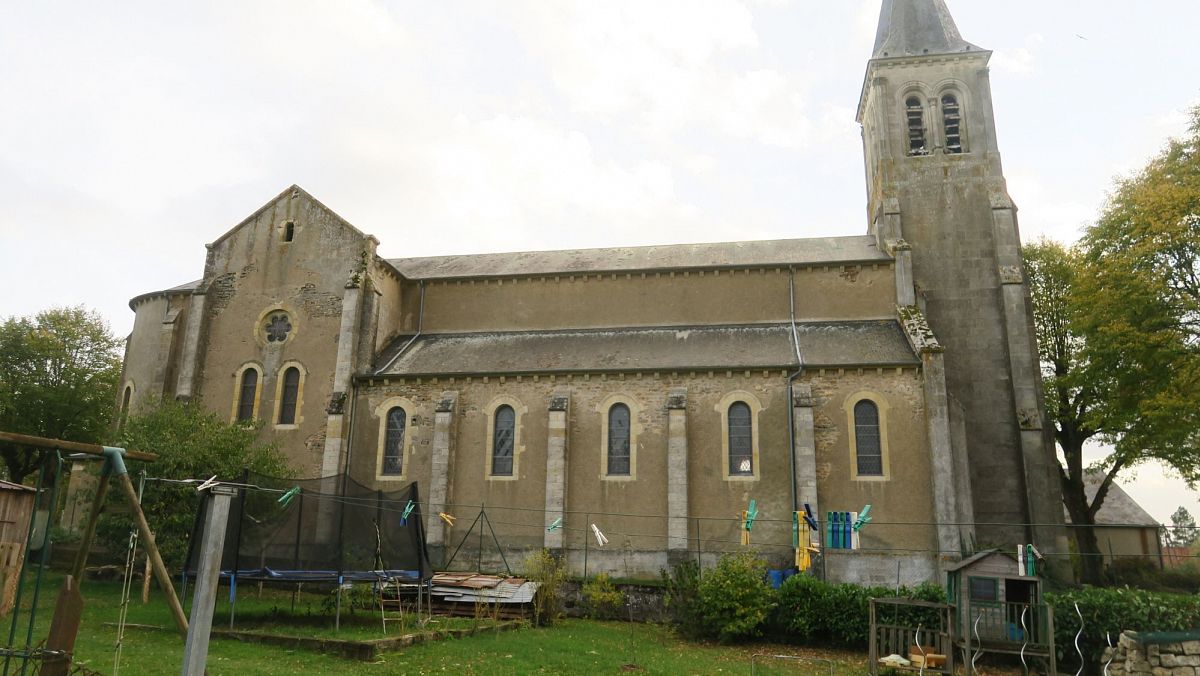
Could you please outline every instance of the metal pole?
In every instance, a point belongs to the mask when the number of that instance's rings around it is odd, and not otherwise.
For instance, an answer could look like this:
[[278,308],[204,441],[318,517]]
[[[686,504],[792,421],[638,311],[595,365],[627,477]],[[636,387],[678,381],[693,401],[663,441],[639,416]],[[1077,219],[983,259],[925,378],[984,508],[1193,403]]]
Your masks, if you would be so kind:
[[214,486],[205,507],[205,523],[190,623],[186,638],[182,668],[182,676],[204,675],[221,566],[221,561],[229,515],[230,499],[236,492],[232,487]]
[[583,578],[586,580],[588,571],[589,543],[590,538],[589,534],[590,522],[590,513],[586,513],[583,532],[584,544]]

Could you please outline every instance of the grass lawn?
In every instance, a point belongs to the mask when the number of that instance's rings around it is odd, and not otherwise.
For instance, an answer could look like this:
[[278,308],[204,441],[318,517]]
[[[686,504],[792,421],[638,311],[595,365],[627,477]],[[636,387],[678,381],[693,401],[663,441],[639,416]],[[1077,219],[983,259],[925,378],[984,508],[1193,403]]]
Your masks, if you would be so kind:
[[[383,655],[371,664],[318,653],[216,638],[211,641],[208,668],[211,675],[274,674],[441,674],[750,674],[756,653],[799,655],[833,660],[836,675],[866,674],[866,653],[815,650],[778,645],[722,646],[682,641],[664,626],[566,619],[549,628],[527,628],[438,641]],[[259,600],[256,588],[247,585],[239,588],[237,628],[290,635],[364,639],[383,638],[377,613],[359,610],[353,616],[343,615],[343,630],[335,635],[331,618],[323,616],[322,595],[301,594],[294,616],[289,617],[291,593],[268,590]],[[154,591],[149,605],[142,605],[136,594],[127,614],[129,623],[157,626],[165,629],[127,629],[122,650],[121,675],[178,673],[184,643],[173,630],[169,612],[160,594]],[[109,674],[113,670],[120,592],[119,582],[86,581],[84,588],[85,610],[75,658],[91,669]],[[35,641],[45,637],[61,576],[53,575],[43,589]],[[759,660],[758,674],[829,674],[828,666],[798,668],[799,664]],[[228,621],[228,600],[223,588],[213,624],[226,628]],[[472,618],[436,618],[435,629],[473,626]],[[996,670],[987,674],[1018,673]]]

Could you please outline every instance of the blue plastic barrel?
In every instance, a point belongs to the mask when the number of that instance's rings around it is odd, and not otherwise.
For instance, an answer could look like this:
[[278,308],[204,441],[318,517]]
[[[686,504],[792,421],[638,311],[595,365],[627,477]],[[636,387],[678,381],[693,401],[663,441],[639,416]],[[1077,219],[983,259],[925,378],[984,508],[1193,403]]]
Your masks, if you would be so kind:
[[767,571],[768,578],[770,585],[773,589],[778,589],[782,584],[784,580],[784,571],[782,570],[771,569]]

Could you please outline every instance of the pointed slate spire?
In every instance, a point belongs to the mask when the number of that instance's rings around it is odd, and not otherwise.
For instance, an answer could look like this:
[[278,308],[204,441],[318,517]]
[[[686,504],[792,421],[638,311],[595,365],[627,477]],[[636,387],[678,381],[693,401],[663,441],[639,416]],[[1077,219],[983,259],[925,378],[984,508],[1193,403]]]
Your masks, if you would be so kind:
[[972,51],[983,51],[979,47],[963,40],[944,0],[883,0],[873,58],[885,58],[934,54],[945,54]]

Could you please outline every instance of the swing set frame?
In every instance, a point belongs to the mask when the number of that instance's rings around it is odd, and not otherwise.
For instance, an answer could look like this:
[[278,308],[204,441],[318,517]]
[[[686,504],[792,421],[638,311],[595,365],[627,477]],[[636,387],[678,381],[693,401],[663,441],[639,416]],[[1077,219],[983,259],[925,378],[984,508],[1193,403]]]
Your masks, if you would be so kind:
[[[7,644],[0,648],[4,676],[10,673],[14,660],[19,661],[19,674],[27,673],[31,661],[41,661],[40,674],[69,674],[83,600],[79,595],[100,515],[113,477],[127,502],[156,579],[164,593],[178,631],[187,638],[188,621],[165,566],[125,465],[126,459],[148,462],[158,460],[155,453],[25,435],[0,431],[0,441],[32,449],[41,453],[40,469],[37,487],[37,499],[41,500],[49,482],[49,515],[42,527],[40,556],[33,582],[32,601],[25,630],[24,646],[16,646],[22,598],[29,566],[29,547],[34,544],[36,520],[31,518],[26,537],[26,549],[18,577],[16,597]],[[51,527],[64,463],[64,452],[102,458],[104,462],[87,521],[71,571],[64,581],[45,647],[34,646],[33,635],[44,572],[48,564]]]

